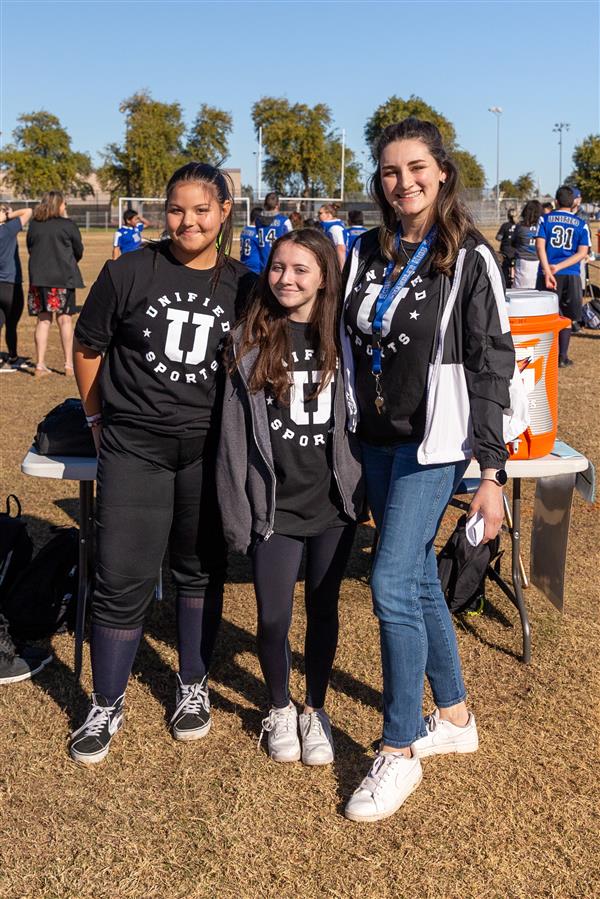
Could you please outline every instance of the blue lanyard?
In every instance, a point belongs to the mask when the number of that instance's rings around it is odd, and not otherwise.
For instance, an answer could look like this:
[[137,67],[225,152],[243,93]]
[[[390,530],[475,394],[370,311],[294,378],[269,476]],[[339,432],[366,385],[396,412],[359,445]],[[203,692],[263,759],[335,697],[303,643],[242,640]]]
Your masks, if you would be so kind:
[[[382,369],[381,362],[381,342],[383,319],[387,311],[398,294],[413,276],[421,263],[428,253],[437,235],[437,227],[433,225],[397,279],[392,283],[391,277],[394,266],[393,260],[389,262],[386,268],[383,285],[376,301],[374,318],[372,324],[372,374],[377,375],[381,374]],[[395,246],[398,251],[400,244],[400,231],[398,230],[395,240]]]

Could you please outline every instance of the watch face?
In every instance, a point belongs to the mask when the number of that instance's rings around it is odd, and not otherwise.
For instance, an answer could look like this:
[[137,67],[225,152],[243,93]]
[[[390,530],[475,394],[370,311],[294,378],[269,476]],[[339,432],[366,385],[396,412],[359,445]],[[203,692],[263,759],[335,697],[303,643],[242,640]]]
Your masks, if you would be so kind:
[[495,478],[498,484],[502,486],[506,485],[508,478],[507,474],[505,470],[498,470],[495,474]]

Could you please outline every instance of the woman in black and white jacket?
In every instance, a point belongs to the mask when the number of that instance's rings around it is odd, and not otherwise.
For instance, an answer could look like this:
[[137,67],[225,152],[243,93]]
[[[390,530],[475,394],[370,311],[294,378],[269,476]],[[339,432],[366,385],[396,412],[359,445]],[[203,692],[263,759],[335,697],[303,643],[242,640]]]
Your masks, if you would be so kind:
[[[384,713],[383,734],[376,762],[346,805],[346,817],[359,821],[375,821],[393,814],[422,780],[420,758],[438,753],[475,751],[479,743],[474,717],[468,710],[455,633],[437,576],[434,542],[441,518],[473,454],[482,468],[482,480],[471,506],[471,514],[481,513],[487,541],[496,535],[503,519],[502,494],[507,453],[503,431],[504,412],[511,406],[509,386],[515,371],[515,355],[509,328],[502,279],[493,255],[458,198],[458,173],[435,126],[412,117],[385,129],[378,143],[372,191],[384,217],[382,228],[368,232],[356,242],[346,265],[342,342],[349,414],[361,440],[368,500],[380,535],[371,581],[375,611],[381,631]],[[424,719],[422,715],[424,676],[429,679],[437,709]],[[516,422],[513,438],[524,428]]]

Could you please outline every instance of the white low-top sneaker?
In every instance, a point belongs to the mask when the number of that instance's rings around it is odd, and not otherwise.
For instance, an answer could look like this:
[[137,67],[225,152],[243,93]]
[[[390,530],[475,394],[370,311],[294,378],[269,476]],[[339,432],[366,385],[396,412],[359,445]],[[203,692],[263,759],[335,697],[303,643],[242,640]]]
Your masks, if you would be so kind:
[[296,707],[291,703],[284,709],[271,708],[268,715],[262,722],[262,727],[259,744],[264,733],[268,733],[268,754],[275,761],[284,763],[298,761],[301,756],[300,742],[298,736],[298,716]]
[[469,713],[468,722],[462,727],[440,718],[438,708],[433,713],[425,717],[425,722],[428,733],[411,744],[411,748],[414,755],[423,758],[437,754],[460,753],[469,753],[477,751],[479,745],[477,728],[473,713]]
[[374,822],[388,817],[396,812],[412,792],[416,790],[422,779],[422,770],[420,759],[415,757],[407,757],[402,754],[380,752],[367,775],[349,799],[344,812],[348,819],[359,822]]
[[318,710],[311,713],[302,713],[299,717],[299,723],[302,746],[302,762],[307,765],[324,765],[331,764],[334,759],[334,751],[330,720],[324,710]]

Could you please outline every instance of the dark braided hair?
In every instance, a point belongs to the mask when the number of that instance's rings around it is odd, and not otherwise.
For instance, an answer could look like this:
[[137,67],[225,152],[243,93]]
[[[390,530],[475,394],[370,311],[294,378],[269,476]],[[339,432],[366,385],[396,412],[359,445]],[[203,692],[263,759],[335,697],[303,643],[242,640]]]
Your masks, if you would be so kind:
[[[166,189],[166,207],[168,205],[171,194],[176,185],[180,183],[193,182],[212,185],[216,195],[217,202],[222,206],[226,200],[230,201],[233,208],[233,184],[228,174],[217,167],[207,163],[195,162],[190,162],[176,170],[169,180]],[[219,234],[217,250],[217,259],[212,281],[213,288],[216,286],[223,268],[231,251],[233,235],[233,217],[231,212],[222,224]]]

